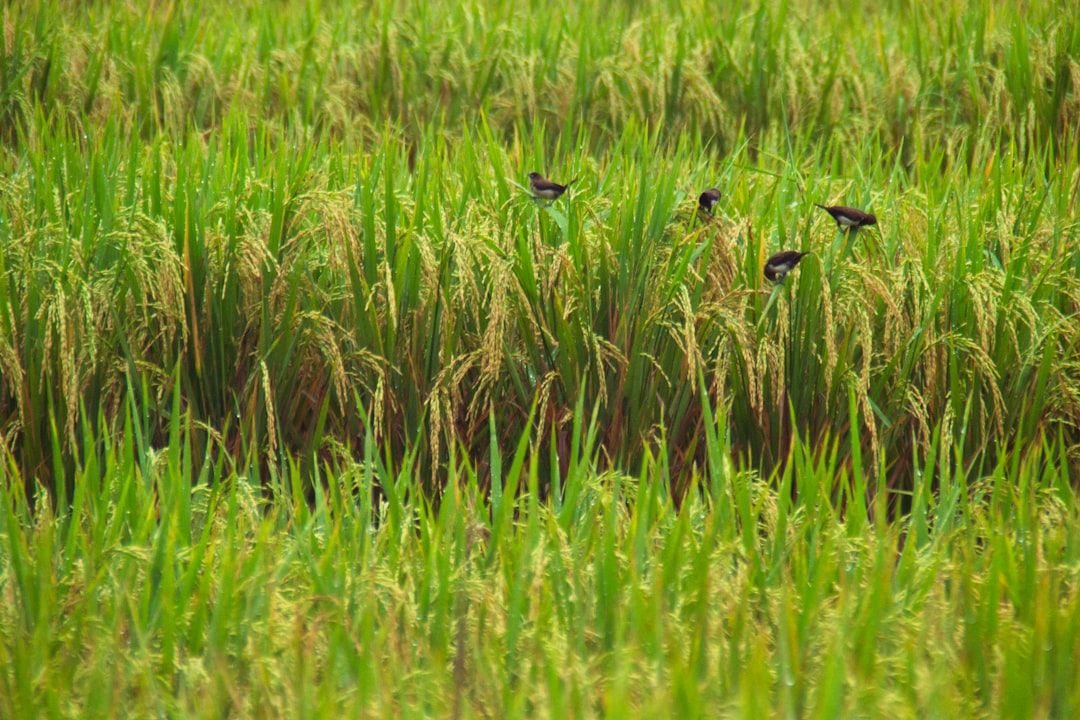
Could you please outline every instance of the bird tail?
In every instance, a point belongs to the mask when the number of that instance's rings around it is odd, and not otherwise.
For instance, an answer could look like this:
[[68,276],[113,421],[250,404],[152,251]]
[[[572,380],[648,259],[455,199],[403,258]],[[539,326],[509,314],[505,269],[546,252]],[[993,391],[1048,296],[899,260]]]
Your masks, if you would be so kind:
[[575,177],[575,178],[567,182],[566,182],[564,187],[568,188],[580,178]]
[[828,207],[817,203],[814,203],[815,206],[821,209],[828,211]]

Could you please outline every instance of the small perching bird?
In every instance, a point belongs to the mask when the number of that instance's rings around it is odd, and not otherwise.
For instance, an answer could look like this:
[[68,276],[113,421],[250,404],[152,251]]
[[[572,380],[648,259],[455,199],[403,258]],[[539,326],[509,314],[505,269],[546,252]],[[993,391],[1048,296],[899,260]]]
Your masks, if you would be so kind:
[[843,206],[826,206],[815,203],[815,205],[829,213],[837,223],[838,229],[842,232],[853,231],[866,226],[877,225],[877,220],[876,216],[857,209]]
[[542,199],[552,201],[562,196],[570,185],[577,181],[577,177],[562,185],[545,179],[540,173],[534,171],[528,174],[530,189],[532,191],[534,199]]
[[804,252],[790,250],[779,252],[769,257],[764,266],[764,277],[775,284],[779,284],[783,283],[786,275],[796,268],[803,256],[810,254],[810,251]]
[[712,215],[715,207],[719,202],[721,194],[718,188],[711,188],[701,193],[699,197],[699,210],[705,214]]

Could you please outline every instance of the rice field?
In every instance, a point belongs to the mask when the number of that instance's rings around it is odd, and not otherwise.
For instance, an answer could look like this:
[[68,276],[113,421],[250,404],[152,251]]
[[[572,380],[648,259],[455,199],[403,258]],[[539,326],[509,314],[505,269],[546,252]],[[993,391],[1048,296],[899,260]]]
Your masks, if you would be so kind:
[[[142,4],[46,0],[3,7],[0,79],[0,717],[1071,717],[1080,712],[1080,218],[1080,19],[1061,2],[769,2],[729,7],[699,2],[512,3],[505,0]],[[879,223],[846,234],[817,204],[860,207]],[[810,251],[781,284],[764,277],[766,259],[781,250]],[[554,201],[532,198],[528,173],[573,185]],[[698,194],[715,186],[722,195],[711,215],[698,210]]]

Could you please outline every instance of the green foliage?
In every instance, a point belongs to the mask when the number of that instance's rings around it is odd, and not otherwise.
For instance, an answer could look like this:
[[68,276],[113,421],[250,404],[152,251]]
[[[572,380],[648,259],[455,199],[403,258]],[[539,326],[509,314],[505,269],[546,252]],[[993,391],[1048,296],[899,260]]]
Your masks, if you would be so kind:
[[[1076,476],[1080,473],[1080,235],[1077,221],[1080,23],[1054,3],[763,3],[741,7],[701,3],[321,2],[81,3],[53,0],[6,5],[0,23],[0,716],[109,716],[122,707],[137,715],[771,716],[923,715],[1065,717],[1077,714]],[[844,236],[814,202],[856,205],[878,214],[880,225]],[[763,260],[782,248],[813,251],[780,287],[762,278]],[[530,169],[576,185],[554,204],[534,203],[524,186]],[[697,216],[697,193],[714,185],[724,193],[712,219]]]
[[[133,385],[150,435],[161,438],[176,398],[198,426],[197,453],[222,438],[226,456],[276,459],[283,446],[310,466],[319,452],[361,446],[367,412],[378,441],[398,458],[413,440],[433,483],[446,481],[446,449],[458,445],[473,459],[525,432],[526,409],[536,398],[546,457],[564,466],[576,398],[597,398],[598,439],[612,468],[633,468],[664,426],[679,488],[702,462],[697,371],[730,413],[735,452],[766,472],[782,463],[795,430],[812,439],[839,438],[845,467],[856,458],[904,489],[938,422],[965,442],[964,463],[988,467],[1000,447],[1027,447],[1042,429],[1062,426],[1075,446],[1080,409],[1073,354],[1078,341],[1075,202],[1077,105],[1069,79],[1078,32],[1036,7],[1020,23],[1008,5],[965,11],[898,6],[864,14],[865,32],[836,31],[837,9],[810,13],[811,23],[784,21],[802,6],[758,7],[740,17],[702,8],[695,23],[673,26],[674,9],[619,7],[629,29],[599,20],[590,6],[569,9],[561,26],[527,23],[527,6],[369,6],[378,22],[356,23],[351,8],[290,2],[270,16],[261,5],[155,8],[146,20],[131,7],[53,4],[10,7],[3,81],[13,154],[5,155],[0,221],[0,435],[23,471],[51,488],[71,471],[71,445],[79,409],[114,420]],[[853,237],[838,236],[810,203],[839,200],[878,211],[882,225]],[[529,201],[519,182],[533,168],[582,177],[568,198],[546,208]],[[764,256],[790,246],[815,250],[786,288],[769,292],[759,275]],[[693,197],[709,184],[724,188],[719,220],[703,226],[693,214]],[[906,116],[902,138],[887,116],[900,103]],[[1053,87],[1051,106],[1032,85]],[[503,435],[488,438],[493,411]]]
[[26,504],[23,478],[9,461],[0,472],[0,713],[10,718],[154,715],[208,717],[474,717],[729,716],[1072,717],[1079,707],[1078,506],[1058,437],[1050,437],[979,475],[950,466],[963,449],[935,431],[933,459],[915,468],[918,483],[905,518],[887,522],[884,494],[867,506],[860,480],[798,438],[777,486],[726,459],[728,432],[710,409],[704,428],[711,464],[692,478],[680,505],[670,499],[667,446],[647,453],[634,475],[600,471],[600,452],[580,404],[574,414],[575,446],[559,492],[540,500],[539,487],[557,484],[538,470],[537,433],[521,436],[515,450],[491,446],[492,494],[485,494],[476,466],[451,449],[446,488],[435,503],[425,499],[426,474],[412,455],[396,465],[368,441],[355,462],[320,465],[314,495],[305,499],[306,475],[288,456],[265,478],[254,464],[233,470],[209,459],[197,475],[190,415],[175,414],[164,446],[149,443],[130,404],[116,427],[80,422],[73,495],[66,511]]

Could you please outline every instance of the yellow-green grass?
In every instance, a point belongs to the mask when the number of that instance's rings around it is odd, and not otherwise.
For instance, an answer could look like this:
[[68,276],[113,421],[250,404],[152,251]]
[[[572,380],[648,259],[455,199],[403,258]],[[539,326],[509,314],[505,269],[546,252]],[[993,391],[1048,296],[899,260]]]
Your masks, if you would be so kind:
[[[746,7],[696,3],[316,3],[14,3],[3,8],[0,80],[0,716],[203,715],[719,716],[1071,717],[1077,708],[1076,503],[1072,479],[1080,473],[1080,158],[1080,20],[1056,3],[764,3]],[[814,202],[856,205],[877,214],[881,224],[845,238]],[[779,249],[813,250],[780,288],[762,278],[763,259]],[[550,207],[532,202],[526,192],[528,171],[579,183]],[[697,193],[716,185],[724,194],[711,223],[696,215]]]
[[[729,414],[736,454],[767,473],[782,462],[795,429],[818,444],[839,439],[847,467],[855,457],[902,489],[939,423],[965,441],[963,462],[985,468],[1003,448],[1024,447],[1061,426],[1070,448],[1078,439],[1076,194],[1080,22],[1038,2],[1019,14],[1006,2],[970,7],[898,3],[871,12],[858,5],[766,4],[738,12],[705,6],[566,6],[559,23],[531,22],[546,10],[513,3],[465,4],[166,4],[159,7],[54,2],[15,4],[6,9],[0,111],[7,120],[0,195],[0,436],[20,467],[49,486],[72,470],[70,446],[80,412],[113,420],[133,388],[149,433],[162,434],[175,390],[203,432],[196,445],[274,463],[285,447],[310,466],[317,454],[360,444],[365,411],[378,438],[399,458],[412,443],[435,485],[445,480],[445,448],[458,443],[474,458],[486,447],[489,412],[499,419],[504,444],[523,433],[526,410],[538,396],[541,434],[563,449],[576,397],[596,398],[601,443],[612,468],[632,467],[665,427],[677,484],[701,458],[697,373]],[[847,240],[837,235],[814,201],[847,202],[878,213],[881,225]],[[570,198],[548,209],[531,204],[520,183],[532,168],[560,178],[583,175]],[[760,275],[764,256],[789,247],[815,251],[785,288],[769,296]],[[703,228],[691,212],[697,192],[714,184],[725,193],[718,221]]]
[[[904,489],[938,425],[964,441],[963,462],[988,468],[1002,449],[1027,447],[1046,429],[1075,446],[1080,400],[1076,362],[1079,252],[1073,214],[1078,163],[1046,153],[1024,163],[1012,144],[978,151],[974,164],[956,163],[934,183],[915,181],[868,140],[845,150],[865,158],[859,180],[829,175],[806,139],[781,158],[741,150],[717,162],[692,139],[668,146],[643,130],[607,150],[546,161],[547,133],[502,144],[482,126],[450,143],[430,132],[409,172],[407,152],[390,139],[367,151],[320,138],[286,145],[268,136],[250,138],[238,117],[205,145],[193,134],[185,147],[162,135],[145,144],[108,122],[91,148],[69,131],[27,142],[3,189],[0,412],[5,445],[25,474],[51,482],[71,471],[70,444],[80,417],[113,419],[132,396],[151,436],[163,434],[175,391],[200,428],[199,448],[218,447],[235,459],[259,456],[274,464],[286,448],[309,465],[318,454],[360,445],[367,411],[377,436],[398,458],[414,443],[434,483],[443,482],[446,448],[458,443],[475,459],[488,445],[489,413],[500,421],[502,445],[521,435],[532,399],[539,397],[538,426],[558,451],[567,446],[570,410],[580,395],[597,411],[602,446],[613,467],[631,468],[665,427],[677,480],[701,460],[698,373],[729,414],[735,453],[767,473],[784,459],[794,429],[817,444],[840,440],[845,467],[858,451],[866,468]],[[537,206],[516,183],[527,168],[547,166],[584,176],[568,198],[550,207]],[[878,212],[880,225],[845,238],[810,200],[844,200]],[[814,250],[785,285],[775,290],[761,276],[763,258],[784,247]],[[722,184],[726,197],[717,219],[703,226],[693,213],[697,188]]]
[[283,463],[265,484],[244,473],[194,475],[190,423],[177,423],[166,446],[150,447],[131,414],[103,440],[86,432],[69,508],[27,507],[18,477],[9,469],[0,488],[0,715],[7,717],[913,717],[1074,717],[1080,705],[1079,506],[1054,440],[1002,461],[983,475],[947,469],[960,448],[936,436],[934,460],[921,467],[908,516],[888,522],[883,495],[867,508],[860,482],[800,441],[776,487],[726,461],[723,423],[704,427],[711,460],[677,508],[668,494],[670,457],[662,446],[629,474],[598,471],[595,433],[578,410],[578,434],[561,495],[540,499],[543,477],[529,436],[505,454],[495,445],[488,456],[494,493],[484,493],[476,467],[452,456],[446,489],[435,502],[426,499],[424,474],[413,461],[391,466],[368,441],[355,462],[333,466],[308,501],[309,477],[294,463]]

